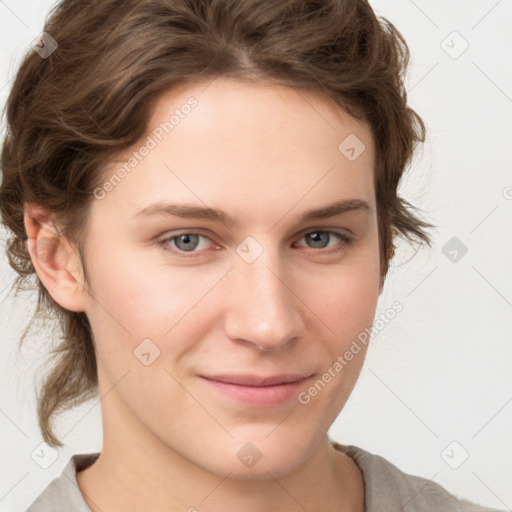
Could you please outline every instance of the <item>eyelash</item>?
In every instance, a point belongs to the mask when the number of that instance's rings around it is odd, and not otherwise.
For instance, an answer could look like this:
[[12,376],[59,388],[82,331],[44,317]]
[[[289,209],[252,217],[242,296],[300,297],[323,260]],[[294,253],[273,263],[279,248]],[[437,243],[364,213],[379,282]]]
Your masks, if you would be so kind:
[[[179,233],[175,233],[159,241],[158,243],[164,250],[180,257],[197,257],[201,255],[201,251],[193,251],[189,252],[170,247],[169,242],[183,235],[196,235],[209,239],[209,237],[201,233],[191,231],[187,232],[186,231]],[[336,254],[342,251],[354,241],[344,233],[338,231],[317,229],[319,230],[314,230],[308,231],[302,234],[299,240],[309,234],[316,233],[327,233],[339,237],[341,240],[340,244],[334,248],[326,249],[322,249],[308,248],[316,252],[327,254]]]

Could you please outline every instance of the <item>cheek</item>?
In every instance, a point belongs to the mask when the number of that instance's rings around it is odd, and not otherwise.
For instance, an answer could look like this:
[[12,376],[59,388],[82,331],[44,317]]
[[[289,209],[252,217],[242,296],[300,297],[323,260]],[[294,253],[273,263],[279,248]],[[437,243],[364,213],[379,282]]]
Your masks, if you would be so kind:
[[353,390],[361,371],[370,340],[370,329],[373,323],[379,294],[378,269],[378,262],[374,265],[348,266],[335,274],[335,279],[331,274],[331,280],[317,281],[314,287],[315,295],[310,295],[309,302],[315,306],[315,312],[324,326],[322,332],[326,334],[315,346],[315,352],[322,353],[322,364],[317,378],[299,397],[300,405],[327,430],[345,404]]
[[326,332],[332,334],[327,338],[332,340],[331,349],[342,350],[345,345],[350,345],[351,341],[361,332],[372,325],[379,295],[379,273],[378,258],[374,258],[370,253],[368,258],[361,257],[357,264],[340,265],[337,269],[330,268],[321,273],[316,273],[307,277],[301,284],[302,294],[320,322],[324,323]]
[[88,315],[100,330],[114,330],[119,332],[120,336],[134,340],[146,337],[160,339],[170,332],[183,318],[189,321],[194,315],[195,306],[218,279],[211,270],[207,272],[198,268],[166,265],[163,257],[156,265],[148,263],[147,252],[127,249],[115,251],[116,243],[111,243],[109,247],[103,249],[105,254],[97,255],[91,274],[93,296],[89,303]]
[[[211,299],[214,294],[208,294],[226,271],[221,268],[207,271],[196,267],[178,267],[149,265],[143,258],[122,257],[121,251],[117,255],[111,252],[108,258],[98,259],[91,279],[95,293],[88,314],[97,344],[97,360],[109,381],[108,388],[130,371],[122,388],[126,390],[125,400],[144,410],[153,402],[147,398],[137,405],[142,390],[145,397],[179,393],[180,388],[165,369],[179,379],[187,360],[197,347],[198,341],[206,339],[220,302]],[[179,368],[177,362],[183,363]]]

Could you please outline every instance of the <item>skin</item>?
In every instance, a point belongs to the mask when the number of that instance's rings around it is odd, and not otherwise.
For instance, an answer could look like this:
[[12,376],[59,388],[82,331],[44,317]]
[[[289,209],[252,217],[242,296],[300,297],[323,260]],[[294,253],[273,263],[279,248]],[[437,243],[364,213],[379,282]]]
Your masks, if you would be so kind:
[[[79,487],[92,511],[181,511],[364,510],[364,482],[355,461],[328,443],[327,431],[348,399],[359,376],[366,352],[364,348],[305,406],[294,397],[280,405],[261,407],[241,403],[216,391],[198,375],[240,373],[266,376],[287,373],[313,374],[299,389],[306,392],[374,319],[381,283],[375,195],[373,181],[374,147],[370,128],[315,94],[269,84],[252,84],[220,77],[209,84],[186,85],[168,92],[156,104],[145,137],[193,95],[199,104],[118,184],[101,199],[93,199],[85,233],[85,250],[90,289],[84,288],[82,264],[75,248],[56,232],[57,220],[36,205],[26,205],[25,218],[29,250],[38,275],[54,299],[68,310],[85,312],[91,324],[96,346],[104,441],[102,453],[95,464],[76,475]],[[132,218],[135,212],[160,200],[218,208],[239,219],[239,225],[164,215]],[[330,218],[298,223],[301,213],[345,199],[364,199],[372,211],[356,210]],[[355,161],[348,160],[337,147],[349,134],[355,134],[367,147]],[[146,337],[160,349],[160,355],[147,367],[133,353]],[[249,264],[235,250],[250,235],[264,250],[256,260]],[[262,456],[252,467],[246,467],[236,454],[250,441]],[[189,243],[193,257],[178,240],[185,232],[203,235]],[[338,231],[353,238],[349,245],[334,234],[329,237],[325,230]],[[325,234],[317,245],[305,235],[319,231]],[[113,161],[104,176],[107,180],[122,164]],[[166,237],[173,254],[157,242]],[[125,158],[142,145],[136,143]]]

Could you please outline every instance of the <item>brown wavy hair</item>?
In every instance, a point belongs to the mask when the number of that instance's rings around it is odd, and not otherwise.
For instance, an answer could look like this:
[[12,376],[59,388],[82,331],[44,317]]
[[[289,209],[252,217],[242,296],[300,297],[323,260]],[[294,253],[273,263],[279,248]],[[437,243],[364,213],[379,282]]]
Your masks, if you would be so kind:
[[8,230],[7,258],[17,274],[13,287],[18,292],[25,282],[38,290],[37,309],[20,339],[20,346],[34,321],[47,315],[59,320],[63,336],[51,353],[56,360],[42,382],[37,398],[39,424],[44,440],[52,446],[63,446],[51,427],[52,417],[97,394],[97,368],[92,333],[86,313],[68,311],[55,302],[40,281],[27,251],[24,212],[25,203],[36,203],[54,214],[63,228],[61,234],[77,247],[83,262],[84,284],[88,284],[84,252],[84,228],[95,188],[103,183],[106,164],[145,134],[151,111],[161,94],[179,84],[210,80],[222,76],[281,85],[312,92],[333,101],[357,119],[370,124],[376,148],[374,183],[376,193],[381,270],[384,279],[395,250],[394,238],[401,235],[410,241],[431,245],[428,229],[433,226],[416,215],[417,209],[398,195],[397,188],[419,142],[425,142],[426,128],[420,116],[408,106],[404,80],[410,53],[402,34],[387,20],[376,15],[366,0],[99,0],[95,1],[63,0],[50,11],[43,28],[59,45],[46,59],[33,50],[27,51],[18,70],[5,107],[6,131],[1,150],[2,182],[0,192],[2,222]]

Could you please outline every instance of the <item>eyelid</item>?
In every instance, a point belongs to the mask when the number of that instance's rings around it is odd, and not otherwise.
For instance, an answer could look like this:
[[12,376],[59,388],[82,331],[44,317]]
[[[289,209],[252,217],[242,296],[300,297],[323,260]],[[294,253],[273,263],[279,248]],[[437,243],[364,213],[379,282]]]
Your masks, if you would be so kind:
[[[169,246],[168,242],[172,241],[175,238],[185,234],[192,235],[198,235],[208,239],[214,244],[219,245],[208,233],[208,235],[200,228],[185,228],[180,230],[170,232],[159,238],[157,243],[162,246],[167,251],[180,256],[187,257],[201,256],[205,250],[201,251],[181,251]],[[322,227],[311,227],[301,231],[295,235],[292,241],[294,243],[300,240],[307,234],[319,232],[332,234],[339,237],[342,245],[350,244],[355,238],[352,232],[346,228]],[[328,254],[342,249],[337,246],[333,247],[320,249],[310,248],[313,252]],[[350,234],[343,233],[345,231],[349,232]]]
[[299,232],[295,237],[299,236],[301,237],[308,233],[319,232],[326,232],[333,233],[345,236],[348,238],[355,237],[354,233],[350,229],[332,226],[323,226],[317,227],[313,226],[305,229]]
[[300,233],[294,240],[297,240],[297,242],[292,242],[295,244],[302,239],[305,235],[316,232],[325,233],[336,236],[340,239],[339,243],[332,247],[317,249],[313,248],[309,248],[306,246],[301,246],[315,253],[323,254],[327,255],[334,254],[343,250],[348,245],[352,243],[355,239],[355,237],[347,234],[338,228],[315,228],[311,229],[308,229]]
[[211,236],[210,234],[205,234],[203,230],[196,228],[190,229],[184,229],[170,232],[166,234],[162,237],[157,240],[158,245],[163,247],[165,250],[174,254],[184,255],[184,257],[188,257],[199,256],[205,252],[203,251],[192,251],[187,253],[187,251],[181,251],[169,245],[169,244],[173,239],[182,235],[198,235],[202,237],[206,238],[212,242],[212,244],[219,245]]

